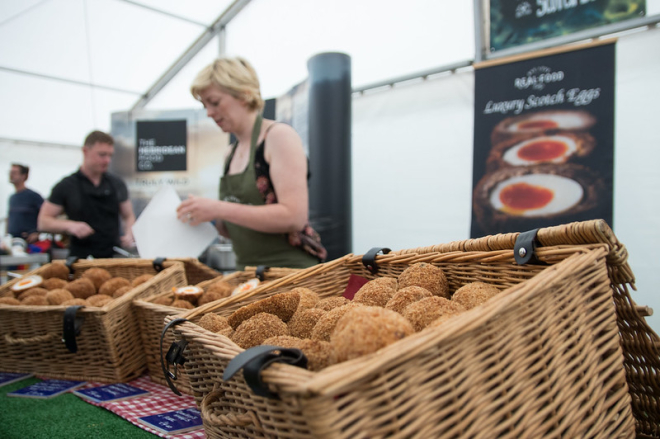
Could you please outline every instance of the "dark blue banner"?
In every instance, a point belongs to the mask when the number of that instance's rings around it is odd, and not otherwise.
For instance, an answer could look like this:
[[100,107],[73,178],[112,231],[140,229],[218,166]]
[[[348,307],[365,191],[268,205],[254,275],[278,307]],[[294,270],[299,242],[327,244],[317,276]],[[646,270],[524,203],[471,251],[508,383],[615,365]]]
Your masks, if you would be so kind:
[[475,70],[475,94],[472,237],[527,230],[592,219],[604,219],[612,226],[613,189],[615,44],[611,43],[578,50],[514,62]]

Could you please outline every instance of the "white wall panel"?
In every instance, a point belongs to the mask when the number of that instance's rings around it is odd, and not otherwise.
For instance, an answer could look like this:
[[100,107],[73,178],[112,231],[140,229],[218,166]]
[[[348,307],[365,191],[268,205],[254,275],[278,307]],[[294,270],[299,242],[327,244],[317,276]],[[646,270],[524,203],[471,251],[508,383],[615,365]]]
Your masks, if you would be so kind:
[[387,91],[375,92],[353,99],[352,171],[353,203],[353,253],[363,253],[375,246],[385,246],[394,250],[422,246],[468,238],[470,222],[473,126],[473,73],[469,71],[414,84],[403,85]]
[[637,292],[632,291],[632,297],[638,304],[651,306],[656,313],[646,320],[660,335],[660,172],[658,168],[660,161],[660,136],[658,110],[660,97],[660,29],[627,36],[618,40],[616,48],[616,82],[614,204],[614,232],[629,251],[629,262],[636,277]]

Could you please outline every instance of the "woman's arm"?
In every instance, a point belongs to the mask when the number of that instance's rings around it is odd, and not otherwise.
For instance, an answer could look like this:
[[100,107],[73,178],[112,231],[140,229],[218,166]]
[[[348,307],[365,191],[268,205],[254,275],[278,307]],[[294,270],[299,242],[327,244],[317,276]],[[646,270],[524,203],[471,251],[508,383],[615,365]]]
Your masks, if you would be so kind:
[[191,196],[178,207],[177,213],[180,220],[189,222],[194,225],[215,219],[232,222],[264,233],[285,233],[301,230],[308,221],[307,161],[300,138],[290,125],[277,124],[269,131],[266,142],[265,158],[269,162],[271,180],[279,201],[273,204],[257,206],[246,205]]

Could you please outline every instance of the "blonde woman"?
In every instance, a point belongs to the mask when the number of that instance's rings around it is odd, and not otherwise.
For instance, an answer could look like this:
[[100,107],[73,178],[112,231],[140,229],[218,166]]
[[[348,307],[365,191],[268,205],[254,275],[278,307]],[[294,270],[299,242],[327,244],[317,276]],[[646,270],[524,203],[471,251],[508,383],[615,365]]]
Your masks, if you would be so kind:
[[220,182],[220,200],[190,196],[177,209],[178,218],[193,225],[214,220],[219,233],[231,239],[237,259],[237,269],[241,270],[247,265],[264,265],[278,267],[305,268],[324,260],[327,254],[318,237],[308,224],[307,161],[300,138],[293,128],[285,124],[262,118],[263,101],[257,75],[253,67],[243,58],[219,58],[200,71],[191,86],[191,94],[203,104],[208,114],[224,132],[233,134],[236,140],[225,159],[225,170]]

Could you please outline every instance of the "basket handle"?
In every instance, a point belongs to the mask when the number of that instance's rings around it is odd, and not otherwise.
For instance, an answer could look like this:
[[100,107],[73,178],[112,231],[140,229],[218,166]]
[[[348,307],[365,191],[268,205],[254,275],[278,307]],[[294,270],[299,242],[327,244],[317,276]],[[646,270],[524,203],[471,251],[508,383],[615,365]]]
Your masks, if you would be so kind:
[[224,396],[224,391],[219,389],[217,382],[213,390],[204,397],[200,405],[200,409],[202,416],[206,423],[212,426],[219,426],[244,427],[251,426],[261,431],[262,429],[260,422],[255,412],[248,410],[242,414],[237,413],[219,414],[213,413],[211,406],[215,401],[221,401]]
[[49,341],[58,336],[54,333],[48,333],[43,335],[26,338],[15,338],[8,334],[5,335],[5,339],[9,345],[24,345],[43,342]]

